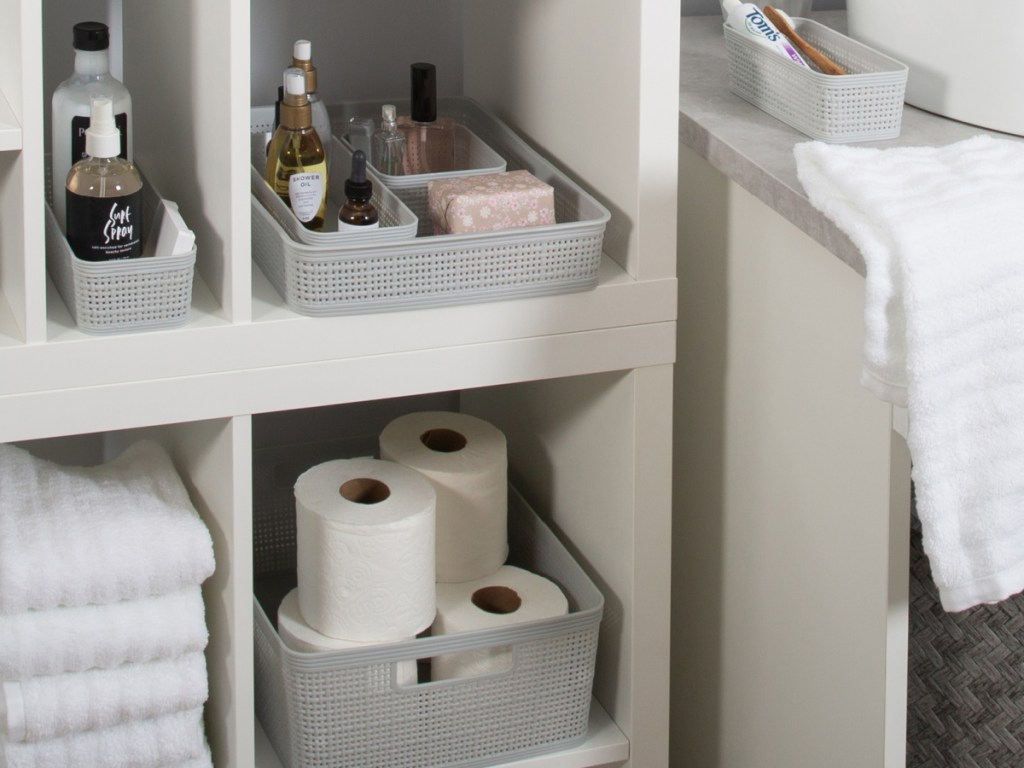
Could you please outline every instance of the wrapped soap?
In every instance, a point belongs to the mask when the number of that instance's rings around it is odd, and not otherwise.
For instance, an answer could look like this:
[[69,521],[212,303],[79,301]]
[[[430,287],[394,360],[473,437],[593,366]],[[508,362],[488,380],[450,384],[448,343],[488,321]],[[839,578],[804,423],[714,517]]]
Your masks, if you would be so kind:
[[435,234],[447,234],[495,231],[534,226],[555,224],[553,188],[523,169],[510,172],[454,177],[431,181],[428,185],[429,212]]

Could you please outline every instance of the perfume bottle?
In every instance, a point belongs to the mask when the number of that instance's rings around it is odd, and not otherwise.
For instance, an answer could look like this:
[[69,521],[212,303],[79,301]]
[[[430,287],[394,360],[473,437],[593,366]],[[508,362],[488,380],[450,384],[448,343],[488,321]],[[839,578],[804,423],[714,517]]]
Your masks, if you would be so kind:
[[339,232],[354,231],[362,231],[379,228],[379,214],[371,201],[373,190],[372,182],[366,177],[366,154],[361,150],[357,150],[352,154],[351,173],[344,186],[346,201],[339,210],[338,227]]
[[406,137],[397,129],[396,114],[396,107],[391,104],[384,104],[382,108],[381,127],[372,135],[371,148],[371,163],[379,173],[389,175],[402,175],[406,142]]
[[265,180],[286,203],[307,229],[321,231],[324,225],[328,185],[326,157],[318,135],[312,124],[312,112],[305,90],[305,75],[300,68],[287,68],[284,75],[284,97],[280,110],[280,124],[275,131],[270,143]]
[[85,132],[89,124],[92,98],[106,95],[112,100],[115,120],[120,133],[119,156],[129,161],[133,159],[132,132],[132,98],[124,85],[109,73],[109,28],[101,22],[88,21],[75,24],[73,28],[73,47],[75,52],[73,73],[56,88],[51,98],[51,201],[60,226],[66,228],[64,187],[68,171],[74,163],[86,156]]
[[326,104],[319,96],[317,70],[312,61],[310,41],[302,39],[295,42],[293,46],[293,53],[292,66],[304,70],[306,94],[312,110],[312,124],[319,137],[329,163],[332,130],[331,123]]
[[411,67],[411,92],[412,100],[410,116],[400,116],[397,121],[398,128],[406,138],[404,161],[405,174],[431,173],[455,170],[455,122],[451,117],[437,117],[436,67],[429,63],[413,63]]
[[112,99],[100,96],[92,101],[90,109],[90,123],[85,132],[85,158],[75,163],[67,174],[64,195],[67,223],[67,239],[77,258],[90,261],[135,258],[142,256],[142,179],[134,165],[118,156],[122,146],[122,136],[116,124]]

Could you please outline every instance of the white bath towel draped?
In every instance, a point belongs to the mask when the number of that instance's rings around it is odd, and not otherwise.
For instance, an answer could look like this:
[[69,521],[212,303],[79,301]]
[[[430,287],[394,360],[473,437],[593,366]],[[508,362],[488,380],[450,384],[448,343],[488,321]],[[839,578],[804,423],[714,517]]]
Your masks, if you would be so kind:
[[863,255],[866,266],[865,336],[863,383],[880,397],[909,409],[908,436],[923,542],[945,611],[959,611],[980,603],[999,601],[1024,589],[1024,225],[1024,142],[980,136],[946,146],[878,149],[807,142],[794,149],[799,177],[812,203],[847,234]]

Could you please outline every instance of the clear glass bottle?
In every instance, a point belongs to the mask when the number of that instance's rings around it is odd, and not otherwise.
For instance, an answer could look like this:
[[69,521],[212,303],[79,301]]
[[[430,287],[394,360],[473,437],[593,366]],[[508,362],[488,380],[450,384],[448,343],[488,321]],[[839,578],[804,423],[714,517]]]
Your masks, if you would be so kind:
[[111,75],[109,69],[109,28],[101,22],[87,21],[75,24],[73,28],[73,45],[75,52],[73,73],[56,88],[51,99],[51,198],[55,214],[62,228],[66,228],[64,190],[64,182],[72,165],[86,156],[85,143],[85,131],[89,124],[91,100],[98,96],[107,96],[112,100],[115,120],[121,135],[119,156],[129,161],[133,159],[132,125],[132,104],[130,94],[123,84]]
[[324,227],[328,186],[328,173],[326,157],[319,137],[312,125],[312,112],[305,90],[305,75],[299,68],[287,68],[284,77],[284,96],[280,111],[280,123],[270,141],[265,180],[286,203],[307,229],[319,231]]
[[313,63],[311,53],[311,41],[300,39],[293,44],[293,57],[291,66],[303,70],[305,77],[305,85],[307,97],[312,111],[312,124],[318,135],[329,163],[331,150],[332,125],[326,105],[319,95],[318,90],[318,77],[317,70]]
[[371,164],[379,173],[387,175],[402,175],[404,171],[403,167],[406,141],[405,135],[397,129],[395,105],[386,104],[382,106],[381,127],[372,135],[371,146]]
[[406,174],[432,173],[455,170],[455,122],[451,117],[437,117],[436,74],[435,65],[428,63],[413,63],[411,67],[411,115],[400,116],[397,121],[398,128],[406,138],[404,169]]
[[75,163],[66,175],[64,193],[60,196],[65,200],[67,223],[67,239],[77,258],[90,261],[136,258],[142,255],[143,222],[142,215],[142,179],[134,164],[117,156],[122,146],[121,135],[116,124],[112,100],[104,96],[92,100],[89,126],[85,132],[85,158]]
[[366,177],[366,155],[361,149],[353,152],[350,177],[345,182],[346,201],[339,210],[338,227],[339,232],[351,231],[355,232],[379,228],[379,216],[377,210],[371,201],[373,190],[372,182]]

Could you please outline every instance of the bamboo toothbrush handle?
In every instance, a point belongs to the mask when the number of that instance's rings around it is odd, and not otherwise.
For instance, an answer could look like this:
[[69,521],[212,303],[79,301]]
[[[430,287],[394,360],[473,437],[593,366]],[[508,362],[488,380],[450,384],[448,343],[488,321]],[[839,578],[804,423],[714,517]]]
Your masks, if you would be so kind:
[[762,10],[764,14],[779,30],[790,39],[800,52],[805,54],[823,73],[833,75],[842,75],[847,74],[846,70],[835,63],[800,36],[777,9],[770,5],[765,5]]

